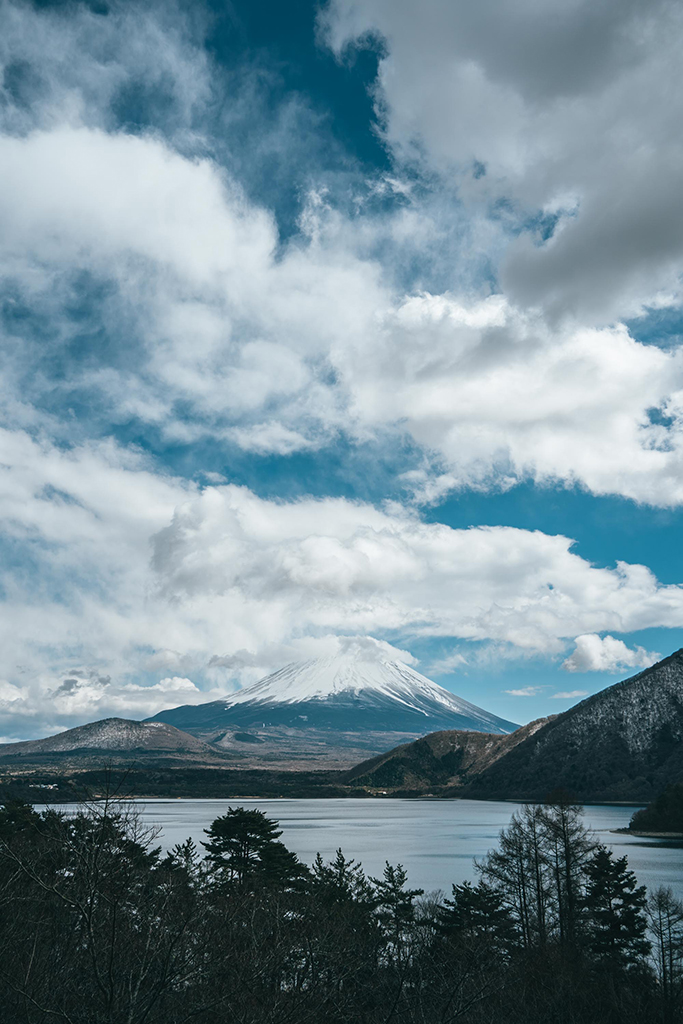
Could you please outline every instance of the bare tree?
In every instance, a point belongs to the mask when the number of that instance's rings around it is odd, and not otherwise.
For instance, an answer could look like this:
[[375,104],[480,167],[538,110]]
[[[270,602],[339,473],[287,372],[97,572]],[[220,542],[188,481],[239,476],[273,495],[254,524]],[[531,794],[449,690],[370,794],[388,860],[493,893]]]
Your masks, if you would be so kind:
[[671,887],[660,886],[648,896],[647,909],[651,934],[654,938],[653,955],[656,964],[658,977],[665,1000],[670,1003],[679,997],[683,988],[683,902],[675,898]]

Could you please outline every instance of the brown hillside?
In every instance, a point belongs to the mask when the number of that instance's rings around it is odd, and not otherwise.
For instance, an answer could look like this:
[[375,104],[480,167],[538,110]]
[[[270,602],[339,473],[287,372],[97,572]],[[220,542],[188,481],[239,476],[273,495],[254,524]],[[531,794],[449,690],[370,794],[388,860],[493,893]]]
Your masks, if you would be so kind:
[[451,730],[439,731],[363,762],[340,777],[340,783],[372,791],[413,793],[461,789],[514,748],[551,720],[546,718],[531,723],[508,735],[499,735],[468,731]]

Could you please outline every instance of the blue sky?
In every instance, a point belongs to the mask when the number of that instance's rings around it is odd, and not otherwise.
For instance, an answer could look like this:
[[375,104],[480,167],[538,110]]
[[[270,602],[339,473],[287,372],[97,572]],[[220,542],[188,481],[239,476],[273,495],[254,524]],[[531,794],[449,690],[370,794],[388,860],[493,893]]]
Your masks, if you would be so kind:
[[111,714],[140,718],[174,704],[212,699],[292,661],[329,652],[347,635],[372,635],[458,694],[516,722],[553,713],[683,646],[681,523],[683,495],[682,231],[679,58],[683,27],[680,9],[670,2],[490,0],[477,5],[443,0],[330,0],[326,3],[25,3],[0,1],[0,288],[0,530],[1,562],[0,736],[33,737]]

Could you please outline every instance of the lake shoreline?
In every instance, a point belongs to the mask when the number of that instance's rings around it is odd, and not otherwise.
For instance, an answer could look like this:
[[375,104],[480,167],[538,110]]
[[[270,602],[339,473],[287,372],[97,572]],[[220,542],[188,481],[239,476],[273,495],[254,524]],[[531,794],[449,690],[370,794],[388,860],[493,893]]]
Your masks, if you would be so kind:
[[[318,851],[328,861],[340,846],[346,855],[361,862],[367,874],[380,878],[387,858],[406,867],[411,884],[429,891],[450,892],[451,884],[477,878],[472,862],[497,845],[501,828],[506,827],[521,804],[510,801],[402,798],[300,798],[291,796],[270,798],[184,799],[161,797],[125,801],[123,811],[137,812],[143,827],[150,827],[158,833],[153,843],[166,851],[191,836],[202,854],[206,828],[232,805],[257,809],[276,822],[282,831],[281,841],[310,866]],[[651,886],[669,885],[683,899],[683,848],[671,842],[634,836],[626,829],[632,814],[632,805],[584,805],[583,821],[599,842],[613,848],[618,856],[626,854],[640,881]],[[78,804],[53,808],[68,813],[78,810]]]
[[628,828],[612,830],[616,833],[645,838],[666,839],[683,840],[683,832],[648,831],[635,830]]
[[[337,770],[277,771],[262,769],[222,769],[218,776],[215,769],[159,766],[119,765],[77,768],[65,765],[60,772],[51,766],[0,769],[0,800],[18,800],[30,803],[60,804],[111,797],[130,800],[270,800],[275,799],[413,801],[450,802],[459,801],[497,803],[543,803],[545,794],[523,792],[515,796],[450,787],[442,792],[437,789],[396,789],[378,790],[341,784]],[[643,807],[653,797],[636,794],[625,799],[622,792],[617,800],[601,793],[592,798],[576,799],[576,803],[595,806]]]

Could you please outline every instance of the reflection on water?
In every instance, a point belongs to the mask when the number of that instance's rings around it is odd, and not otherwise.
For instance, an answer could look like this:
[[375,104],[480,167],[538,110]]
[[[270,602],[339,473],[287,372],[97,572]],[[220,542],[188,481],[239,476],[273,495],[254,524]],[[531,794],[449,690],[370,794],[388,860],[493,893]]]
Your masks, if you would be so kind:
[[[496,845],[500,829],[506,826],[518,804],[507,802],[367,799],[321,800],[159,800],[135,801],[144,821],[161,829],[159,841],[165,849],[191,836],[198,845],[205,837],[202,831],[231,805],[257,808],[279,821],[283,832],[282,841],[309,865],[318,851],[328,860],[340,846],[347,856],[360,860],[367,873],[376,877],[382,871],[385,860],[405,865],[411,885],[430,891],[438,889],[449,891],[451,883],[475,877],[471,861]],[[614,829],[626,827],[635,808],[619,806],[588,806],[585,810],[586,825],[619,856],[626,855],[640,882],[652,887],[668,884],[683,899],[683,845],[668,841],[652,840],[613,833]]]

